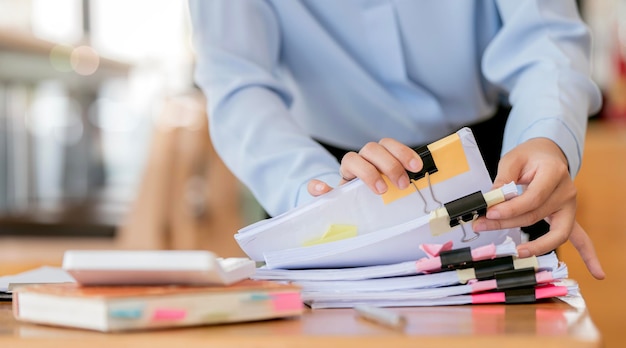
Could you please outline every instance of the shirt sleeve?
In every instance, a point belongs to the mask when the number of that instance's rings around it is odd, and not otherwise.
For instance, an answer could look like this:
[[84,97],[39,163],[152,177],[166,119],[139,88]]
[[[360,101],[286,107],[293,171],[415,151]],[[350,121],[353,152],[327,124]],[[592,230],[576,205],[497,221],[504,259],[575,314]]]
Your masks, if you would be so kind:
[[562,149],[569,163],[570,174],[573,178],[580,169],[588,117],[601,107],[601,93],[590,77],[590,55],[591,39],[589,30],[580,18],[574,1],[556,0],[498,0],[497,4],[503,27],[486,49],[481,66],[486,79],[507,91],[512,108],[504,135],[503,155],[519,144],[532,138],[543,137],[551,139]]
[[340,180],[337,160],[310,137],[290,116],[289,108],[293,97],[288,88],[281,83],[277,75],[281,73],[278,62],[280,49],[280,35],[277,20],[270,5],[263,1],[201,0],[190,0],[190,7],[196,58],[195,80],[208,98],[209,129],[212,141],[217,152],[232,172],[248,187],[259,202],[271,216],[277,215],[311,199],[306,188],[308,181],[314,178],[322,179],[332,186],[336,186]]

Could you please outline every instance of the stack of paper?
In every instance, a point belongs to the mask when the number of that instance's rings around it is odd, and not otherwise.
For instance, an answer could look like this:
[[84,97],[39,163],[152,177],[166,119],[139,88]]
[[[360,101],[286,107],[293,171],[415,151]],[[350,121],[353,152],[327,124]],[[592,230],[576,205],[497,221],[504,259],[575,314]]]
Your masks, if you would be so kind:
[[[505,243],[490,248],[495,251],[491,253],[484,252],[490,246],[477,250],[449,249],[420,260],[387,265],[337,269],[318,269],[296,270],[259,268],[253,278],[296,284],[302,288],[302,300],[312,308],[325,308],[352,307],[362,305],[387,306],[399,307],[404,306],[423,306],[505,302],[509,303],[530,302],[543,298],[573,295],[577,293],[577,283],[567,279],[567,267],[552,253],[543,256],[520,259],[515,256],[515,244],[509,239]],[[456,259],[463,253],[467,255],[482,255],[483,259],[474,258],[455,264],[442,264],[441,260],[447,257],[447,260]]]
[[454,134],[416,150],[425,165],[420,173],[408,173],[413,185],[401,191],[388,181],[389,191],[382,196],[374,194],[363,182],[357,179],[284,214],[249,226],[239,231],[235,239],[252,260],[266,263],[253,278],[293,283],[303,288],[303,301],[313,308],[350,307],[361,305],[394,306],[416,306],[496,302],[531,302],[541,298],[567,295],[577,292],[576,282],[564,281],[568,269],[551,254],[538,258],[516,259],[516,244],[521,241],[520,228],[474,234],[470,224],[477,216],[485,214],[488,207],[519,195],[515,182],[491,191],[493,185],[471,130],[465,127]]

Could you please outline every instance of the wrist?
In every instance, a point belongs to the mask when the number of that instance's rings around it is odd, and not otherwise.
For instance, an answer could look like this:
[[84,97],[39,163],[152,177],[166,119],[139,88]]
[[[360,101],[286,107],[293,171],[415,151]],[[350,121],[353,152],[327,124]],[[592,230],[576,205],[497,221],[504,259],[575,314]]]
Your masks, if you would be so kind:
[[533,138],[526,141],[531,147],[542,152],[542,153],[546,153],[560,160],[565,166],[569,168],[569,163],[566,155],[562,148],[554,141],[548,138],[542,137]]

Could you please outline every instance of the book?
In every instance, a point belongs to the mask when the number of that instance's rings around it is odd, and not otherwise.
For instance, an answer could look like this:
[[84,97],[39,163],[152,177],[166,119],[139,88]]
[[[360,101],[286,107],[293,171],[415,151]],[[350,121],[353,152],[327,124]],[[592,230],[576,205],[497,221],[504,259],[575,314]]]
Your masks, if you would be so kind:
[[256,265],[254,261],[244,257],[238,257],[222,258],[209,251],[203,250],[68,250],[64,253],[63,267],[77,282],[83,285],[156,285],[160,284],[171,285],[228,285],[248,278],[256,272]]
[[42,284],[19,287],[14,291],[13,306],[14,317],[19,321],[108,332],[193,326],[296,317],[303,313],[300,287],[268,281],[259,281],[247,279],[229,286],[188,286],[184,285],[170,286],[82,286],[78,284]]
[[492,188],[492,182],[470,128],[464,128],[455,133],[417,150],[425,165],[420,173],[410,173],[412,184],[407,188],[401,190],[388,181],[388,192],[382,195],[374,194],[361,180],[356,179],[312,200],[281,215],[252,224],[239,230],[235,237],[242,250],[253,260],[266,263],[268,268],[300,269],[311,268],[336,268],[370,266],[396,263],[418,259],[427,255],[417,245],[431,243],[442,243],[449,240],[460,246],[474,247],[503,242],[508,235],[517,242],[521,241],[520,228],[476,234],[466,225],[480,213],[484,214],[486,206],[474,207],[471,199],[469,211],[464,211],[458,216],[449,213],[446,220],[437,215],[441,208],[452,208],[451,204],[465,197],[488,193]]

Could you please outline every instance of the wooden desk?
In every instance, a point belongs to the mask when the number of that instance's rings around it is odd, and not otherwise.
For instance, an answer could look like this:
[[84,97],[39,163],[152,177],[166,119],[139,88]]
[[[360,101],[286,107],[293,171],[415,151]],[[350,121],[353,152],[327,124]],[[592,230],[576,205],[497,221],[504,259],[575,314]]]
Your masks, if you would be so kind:
[[58,328],[17,322],[13,319],[10,303],[0,303],[0,347],[90,347],[131,347],[135,348],[150,347],[186,347],[324,347],[452,347],[520,347],[527,348],[539,345],[543,348],[554,347],[598,347],[602,345],[599,333],[593,324],[584,305],[576,308],[559,300],[529,305],[494,305],[406,308],[393,309],[407,314],[408,324],[403,332],[386,328],[355,317],[352,309],[334,309],[307,311],[302,318],[191,328],[129,333],[109,334],[81,330]]

